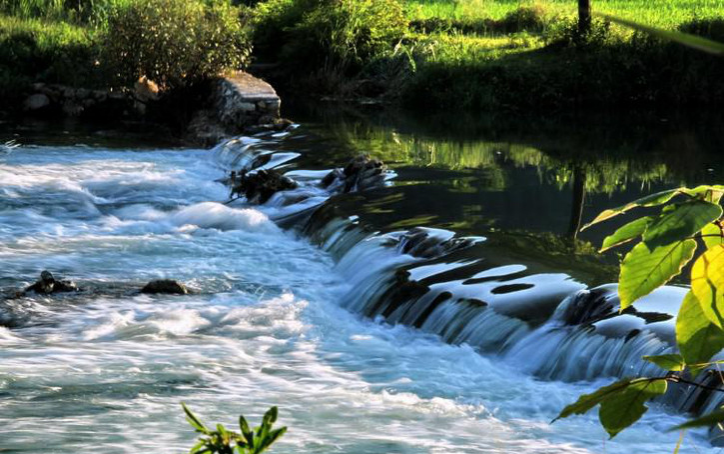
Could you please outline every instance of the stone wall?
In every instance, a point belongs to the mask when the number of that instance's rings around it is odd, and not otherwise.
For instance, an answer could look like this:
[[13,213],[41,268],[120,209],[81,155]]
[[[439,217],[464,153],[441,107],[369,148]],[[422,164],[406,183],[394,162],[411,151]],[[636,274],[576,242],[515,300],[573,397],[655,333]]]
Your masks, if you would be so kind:
[[215,105],[219,120],[224,127],[241,131],[244,127],[261,123],[272,123],[280,117],[281,101],[272,86],[260,79],[254,77],[247,73],[239,72],[233,76],[220,79],[215,90],[216,101]]
[[208,146],[215,145],[225,138],[243,134],[248,134],[271,129],[280,130],[289,126],[291,122],[280,117],[281,100],[271,85],[262,80],[244,72],[238,72],[232,75],[220,78],[212,83],[209,107],[197,111],[189,125],[187,138]]

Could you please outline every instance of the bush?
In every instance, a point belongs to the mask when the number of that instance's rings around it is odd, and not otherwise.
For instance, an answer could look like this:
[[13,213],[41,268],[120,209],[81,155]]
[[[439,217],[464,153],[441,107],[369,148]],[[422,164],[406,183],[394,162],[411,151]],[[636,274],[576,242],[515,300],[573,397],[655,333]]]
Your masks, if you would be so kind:
[[255,35],[262,48],[271,50],[271,54],[281,58],[284,62],[298,68],[300,64],[307,68],[323,65],[340,68],[358,68],[375,57],[391,49],[407,32],[407,23],[401,3],[397,0],[269,0],[258,5],[256,17],[257,30]]
[[407,22],[400,2],[396,0],[326,0],[320,2],[317,8],[306,14],[301,23],[293,28],[293,47],[291,51],[297,53],[305,53],[314,60],[319,61],[327,58],[342,65],[359,65],[389,49],[404,36],[407,28]]
[[715,19],[696,19],[685,23],[679,26],[679,30],[685,33],[696,34],[715,41],[724,42],[724,19],[717,18]]
[[243,26],[240,22],[238,9],[225,3],[213,2],[207,5],[202,0],[137,0],[113,10],[108,19],[108,28],[104,41],[104,61],[112,70],[117,83],[126,87],[143,75],[154,81],[163,89],[188,85],[216,75],[228,69],[236,69],[246,65],[250,52],[250,45]]
[[289,33],[292,28],[301,21],[303,16],[312,6],[310,1],[298,0],[268,0],[258,3],[253,11],[252,16],[254,51],[255,55],[263,59],[276,60],[280,57],[282,48],[290,41]]

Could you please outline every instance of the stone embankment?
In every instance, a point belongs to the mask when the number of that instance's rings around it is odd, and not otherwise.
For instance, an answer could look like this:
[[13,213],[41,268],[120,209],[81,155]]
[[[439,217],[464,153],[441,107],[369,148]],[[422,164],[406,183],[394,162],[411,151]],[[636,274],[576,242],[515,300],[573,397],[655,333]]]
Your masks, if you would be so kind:
[[[131,89],[119,90],[94,90],[42,83],[34,84],[22,107],[27,114],[58,115],[71,117],[106,118],[129,118],[135,120],[146,120],[152,111],[153,121],[163,123],[163,118],[178,119],[180,115],[178,111],[164,113],[164,109],[178,109],[180,105],[188,109],[186,117],[191,119],[185,127],[184,140],[210,146],[216,144],[225,138],[237,135],[254,133],[266,130],[283,130],[291,125],[290,121],[282,119],[280,115],[281,101],[273,87],[264,81],[244,72],[238,72],[211,80],[207,85],[197,87],[202,96],[187,93],[161,92],[155,83],[142,76]],[[171,96],[188,96],[191,102],[163,102]]]
[[291,125],[290,121],[282,119],[280,115],[281,100],[272,86],[266,82],[245,72],[240,72],[218,79],[212,82],[211,92],[209,105],[197,111],[189,125],[189,134],[207,145],[215,145],[225,138],[245,133],[254,133],[271,129],[282,130]]

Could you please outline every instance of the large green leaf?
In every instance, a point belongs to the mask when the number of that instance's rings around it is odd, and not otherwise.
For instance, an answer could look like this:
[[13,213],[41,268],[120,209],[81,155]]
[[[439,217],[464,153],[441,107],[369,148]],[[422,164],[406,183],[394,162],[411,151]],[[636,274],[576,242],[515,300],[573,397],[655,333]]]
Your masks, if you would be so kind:
[[724,56],[724,44],[694,35],[673,31],[656,28],[618,17],[600,13],[596,13],[611,21],[637,30],[645,32],[664,39],[673,41],[695,49],[720,56]]
[[724,409],[719,409],[715,411],[696,419],[692,420],[680,425],[671,429],[676,430],[683,429],[699,427],[708,427],[724,422]]
[[670,371],[680,371],[684,369],[685,363],[681,355],[679,354],[664,354],[666,355],[648,356],[644,356],[643,359],[656,365],[663,369]]
[[584,414],[605,400],[616,394],[621,392],[627,388],[635,379],[624,379],[610,385],[600,388],[593,393],[581,395],[576,402],[565,407],[553,421],[576,414]]
[[641,379],[632,381],[622,392],[612,395],[607,399],[602,401],[599,413],[599,418],[601,423],[612,438],[624,429],[628,427],[640,419],[648,409],[644,404],[651,399],[666,392],[667,384],[665,377],[659,379]]
[[648,294],[655,289],[666,283],[680,272],[684,265],[690,261],[696,248],[696,241],[688,239],[668,245],[660,246],[650,249],[646,243],[638,243],[624,258],[621,267],[619,286],[619,291],[621,310],[629,306],[639,298]]
[[679,349],[684,360],[688,364],[693,375],[697,375],[701,368],[691,366],[709,362],[712,356],[724,349],[724,331],[709,321],[704,314],[699,302],[691,291],[685,296],[676,320],[676,337]]
[[699,302],[705,316],[713,323],[721,329],[724,325],[724,246],[718,245],[708,250],[697,259],[692,268],[691,275],[691,287],[694,294]]
[[584,226],[582,229],[583,230],[593,225],[616,216],[624,213],[636,207],[648,207],[661,205],[671,200],[675,196],[681,193],[685,188],[677,188],[652,194],[628,203],[625,205],[612,209],[607,209],[602,212],[592,221]]
[[683,189],[682,192],[690,196],[695,197],[699,197],[706,201],[714,203],[718,203],[724,194],[724,186],[720,185],[701,185],[691,189]]
[[701,234],[702,234],[702,238],[707,248],[710,249],[718,245],[724,244],[724,233],[719,225],[714,223],[710,223],[702,229]]
[[643,234],[647,227],[652,222],[654,218],[649,216],[645,216],[628,223],[617,230],[611,235],[605,238],[600,252],[603,252],[607,250],[630,241]]
[[722,216],[722,206],[701,200],[691,200],[686,202],[676,204],[665,207],[661,215],[651,223],[643,234],[643,241],[653,247],[668,244],[691,237],[698,232],[708,224]]

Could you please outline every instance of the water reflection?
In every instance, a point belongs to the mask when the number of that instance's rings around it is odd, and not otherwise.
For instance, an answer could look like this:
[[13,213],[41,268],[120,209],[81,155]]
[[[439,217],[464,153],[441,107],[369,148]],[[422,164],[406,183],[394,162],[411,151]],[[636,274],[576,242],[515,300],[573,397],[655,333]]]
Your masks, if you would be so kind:
[[[419,224],[478,233],[492,229],[509,231],[546,232],[576,238],[581,225],[603,209],[623,203],[644,194],[683,184],[714,183],[724,167],[718,152],[724,142],[720,118],[711,115],[684,120],[653,113],[605,114],[527,118],[521,115],[471,117],[404,114],[397,112],[362,112],[348,108],[341,110],[304,105],[304,110],[291,111],[319,140],[303,144],[315,152],[305,154],[305,166],[323,166],[342,161],[363,151],[385,161],[398,172],[395,189],[366,203],[366,212],[377,217],[381,228],[409,226],[412,219]],[[613,226],[584,232],[579,238],[598,244]]]

